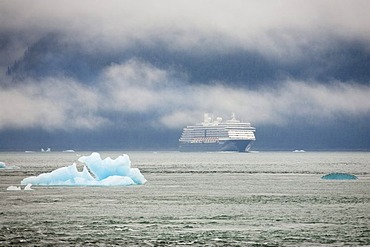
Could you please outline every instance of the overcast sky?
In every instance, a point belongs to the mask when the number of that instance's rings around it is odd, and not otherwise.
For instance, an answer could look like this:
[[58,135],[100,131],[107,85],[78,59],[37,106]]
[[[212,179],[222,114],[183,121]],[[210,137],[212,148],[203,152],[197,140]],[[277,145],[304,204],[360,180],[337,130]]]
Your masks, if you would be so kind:
[[[370,127],[363,124],[370,117],[370,23],[370,1],[145,1],[35,1],[0,1],[0,135],[12,138],[11,132],[18,138],[26,130],[65,133],[73,135],[81,131],[99,132],[110,128],[129,132],[132,126],[147,126],[151,131],[158,128],[176,132],[186,125],[201,121],[204,112],[212,112],[227,119],[233,111],[241,119],[252,123],[258,130],[259,126],[288,129],[306,122],[308,133],[321,125],[334,126],[345,119],[352,124],[361,122],[361,126],[355,126],[358,135],[370,133]],[[0,148],[6,148],[7,142],[3,140]],[[370,148],[370,143],[365,143],[364,148]]]

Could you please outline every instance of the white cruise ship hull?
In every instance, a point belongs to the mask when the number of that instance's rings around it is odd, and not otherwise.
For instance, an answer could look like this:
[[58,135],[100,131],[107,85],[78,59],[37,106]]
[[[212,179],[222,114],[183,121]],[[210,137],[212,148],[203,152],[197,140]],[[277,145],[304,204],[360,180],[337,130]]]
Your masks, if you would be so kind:
[[182,152],[224,152],[228,151],[235,152],[248,152],[250,148],[252,145],[253,141],[249,140],[231,140],[229,141],[218,142],[212,143],[181,143],[179,146],[179,150]]

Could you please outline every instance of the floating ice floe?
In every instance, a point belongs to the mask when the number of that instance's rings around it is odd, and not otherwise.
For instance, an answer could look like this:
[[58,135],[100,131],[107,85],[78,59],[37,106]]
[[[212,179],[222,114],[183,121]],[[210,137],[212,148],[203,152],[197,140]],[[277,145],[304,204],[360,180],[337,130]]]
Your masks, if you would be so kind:
[[2,162],[0,162],[0,169],[17,169],[20,167],[13,165],[7,165],[6,163]]
[[11,186],[7,187],[7,190],[10,191],[20,191],[21,189],[21,187],[19,186]]
[[[7,190],[10,191],[20,191],[22,190],[21,186],[14,186],[12,185],[8,187]],[[31,188],[32,184],[27,184],[24,189],[24,190],[28,191],[29,190],[34,190]]]
[[85,164],[81,173],[77,169],[76,163],[66,167],[59,168],[49,173],[44,173],[39,175],[26,178],[21,181],[22,185],[30,184],[37,185],[52,185],[75,186],[120,186],[139,185],[143,184],[147,181],[138,168],[131,168],[131,162],[128,155],[124,154],[118,157],[114,160],[109,157],[103,160],[101,158],[99,153],[93,153],[89,156],[82,156],[77,160]]
[[358,177],[354,175],[346,173],[331,173],[321,177],[322,179],[331,180],[353,180],[358,179]]

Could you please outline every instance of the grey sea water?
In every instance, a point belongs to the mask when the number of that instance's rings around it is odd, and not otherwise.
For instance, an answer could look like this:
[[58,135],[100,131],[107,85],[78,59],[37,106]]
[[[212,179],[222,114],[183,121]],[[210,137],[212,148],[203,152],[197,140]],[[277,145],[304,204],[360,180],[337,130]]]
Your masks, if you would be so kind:
[[[302,153],[280,152],[240,153],[190,153],[168,152],[126,152],[130,157],[133,167],[138,167],[148,181],[145,185],[126,187],[33,187],[34,191],[6,191],[9,185],[19,185],[22,178],[47,172],[75,163],[80,155],[89,155],[89,152],[66,153],[4,153],[0,154],[0,160],[13,168],[0,170],[0,246],[108,246],[112,245],[127,246],[178,246],[182,245],[205,246],[353,246],[370,245],[370,152],[310,152]],[[358,180],[324,180],[320,177],[331,172],[343,172],[357,175]],[[101,152],[102,157],[116,157],[124,152]]]

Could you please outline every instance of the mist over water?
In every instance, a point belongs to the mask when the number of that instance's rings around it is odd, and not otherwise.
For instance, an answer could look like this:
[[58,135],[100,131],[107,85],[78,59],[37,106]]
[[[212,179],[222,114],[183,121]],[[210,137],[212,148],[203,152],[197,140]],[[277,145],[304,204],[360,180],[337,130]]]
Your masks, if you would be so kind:
[[[80,155],[86,155],[90,153],[4,153],[0,154],[0,161],[20,168],[0,170],[0,245],[51,245],[55,246],[76,245],[112,245],[155,246],[172,245],[251,246],[255,245],[278,246],[313,246],[370,245],[370,163],[370,152],[318,152],[294,153],[290,152],[232,153],[127,152],[134,167],[139,169],[148,181],[145,185],[126,187],[45,187],[33,186],[34,191],[5,191],[9,185],[19,185],[21,180],[26,177],[36,175],[69,165],[76,161]],[[330,181],[321,179],[322,176],[334,172],[343,172],[355,175],[359,178],[353,181],[345,180]],[[116,157],[123,152],[103,152],[102,157]]]

